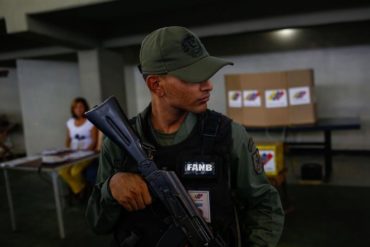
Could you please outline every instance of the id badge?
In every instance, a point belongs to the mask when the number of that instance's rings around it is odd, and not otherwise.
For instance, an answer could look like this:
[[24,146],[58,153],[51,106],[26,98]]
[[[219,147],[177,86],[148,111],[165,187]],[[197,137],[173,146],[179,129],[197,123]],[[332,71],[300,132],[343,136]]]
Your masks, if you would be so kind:
[[211,219],[210,202],[210,195],[209,191],[205,191],[189,190],[188,193],[192,199],[195,205],[198,209],[200,213],[204,219],[207,223],[211,223]]

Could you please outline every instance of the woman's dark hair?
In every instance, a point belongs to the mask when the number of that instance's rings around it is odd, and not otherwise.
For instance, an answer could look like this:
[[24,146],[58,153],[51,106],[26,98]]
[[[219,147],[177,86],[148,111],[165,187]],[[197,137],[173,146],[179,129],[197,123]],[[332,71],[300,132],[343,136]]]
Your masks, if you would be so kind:
[[[74,99],[71,104],[71,114],[73,118],[77,118],[77,117],[74,112],[74,109],[77,104],[80,103],[84,106],[85,110],[84,112],[88,111],[90,109],[88,104],[85,98],[79,97],[78,97]],[[82,116],[85,117],[85,115]]]

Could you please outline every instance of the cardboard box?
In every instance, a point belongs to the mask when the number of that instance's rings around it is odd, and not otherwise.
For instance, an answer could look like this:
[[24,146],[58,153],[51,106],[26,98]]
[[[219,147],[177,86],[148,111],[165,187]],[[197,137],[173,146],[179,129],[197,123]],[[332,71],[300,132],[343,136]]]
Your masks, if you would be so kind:
[[279,142],[275,143],[270,143],[258,144],[257,147],[259,150],[260,155],[264,166],[265,174],[270,177],[278,175],[283,169],[284,171],[284,152],[283,143]]
[[234,74],[229,75],[225,75],[225,80],[227,103],[227,114],[235,121],[248,126],[266,127],[273,126],[280,126],[315,123],[316,119],[313,74],[313,70],[293,70],[289,71],[262,73]]

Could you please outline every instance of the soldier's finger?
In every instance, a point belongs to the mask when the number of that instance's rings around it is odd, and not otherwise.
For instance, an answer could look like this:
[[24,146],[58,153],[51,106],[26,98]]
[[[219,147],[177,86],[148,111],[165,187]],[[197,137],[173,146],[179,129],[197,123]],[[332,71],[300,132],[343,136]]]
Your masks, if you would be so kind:
[[134,210],[133,209],[129,203],[125,202],[120,204],[126,209],[126,210],[130,212]]
[[142,193],[141,193],[137,196],[136,200],[137,206],[138,204],[138,209],[144,209],[145,207],[144,199],[143,198]]
[[152,199],[148,188],[146,184],[145,183],[142,189],[142,197],[145,204],[146,205],[150,205],[152,203]]
[[133,209],[135,211],[139,209],[137,202],[137,199],[135,199],[139,196],[137,194],[132,192],[131,195],[130,200],[128,202]]

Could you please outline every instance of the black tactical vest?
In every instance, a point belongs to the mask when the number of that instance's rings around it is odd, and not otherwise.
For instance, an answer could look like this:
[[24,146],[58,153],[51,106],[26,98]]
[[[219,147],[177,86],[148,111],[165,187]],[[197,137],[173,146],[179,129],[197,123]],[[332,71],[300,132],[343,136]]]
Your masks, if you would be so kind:
[[[232,140],[231,135],[231,119],[213,111],[206,111],[205,113],[198,115],[198,120],[190,135],[183,142],[169,146],[161,146],[155,141],[148,123],[148,119],[142,119],[143,131],[145,140],[155,147],[153,158],[159,169],[174,170],[186,189],[190,191],[195,198],[206,196],[210,203],[210,215],[206,214],[206,218],[210,221],[210,225],[214,232],[220,235],[229,246],[236,246],[236,222],[230,180],[231,169],[230,162]],[[127,246],[144,247],[157,246],[157,244],[164,235],[171,224],[171,220],[164,208],[159,201],[154,201],[152,205],[143,210],[125,214],[116,229],[115,234],[115,246]],[[170,232],[166,237],[170,234],[172,238],[182,237]],[[169,243],[161,246],[174,246]]]

